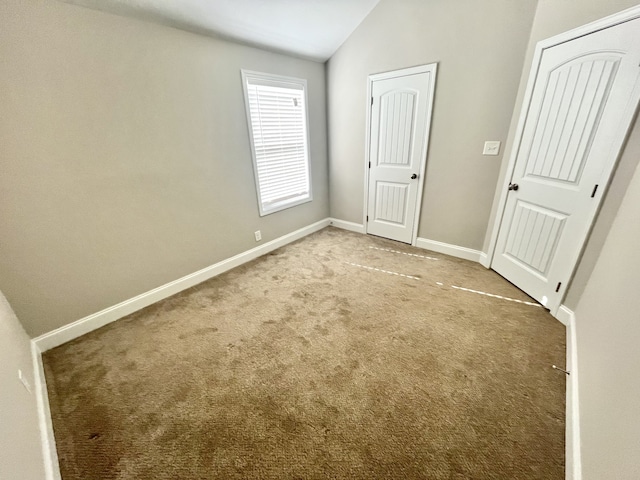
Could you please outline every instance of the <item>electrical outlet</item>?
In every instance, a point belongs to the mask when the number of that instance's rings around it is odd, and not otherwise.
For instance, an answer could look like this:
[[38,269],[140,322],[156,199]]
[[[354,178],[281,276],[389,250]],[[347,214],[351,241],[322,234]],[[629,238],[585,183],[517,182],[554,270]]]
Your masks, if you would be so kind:
[[256,242],[258,242],[262,240],[261,231],[259,230],[254,232]]
[[486,141],[484,145],[483,154],[484,155],[490,155],[495,156],[499,154],[500,146],[501,142],[499,141]]
[[27,391],[30,393],[32,392],[30,383],[29,382],[26,378],[22,371],[19,368],[18,373],[18,377],[21,382]]

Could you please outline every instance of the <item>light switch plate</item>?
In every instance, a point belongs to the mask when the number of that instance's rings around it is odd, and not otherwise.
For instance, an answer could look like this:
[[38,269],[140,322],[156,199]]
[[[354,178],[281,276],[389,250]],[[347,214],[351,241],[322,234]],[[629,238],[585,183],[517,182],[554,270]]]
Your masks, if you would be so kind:
[[495,156],[499,154],[501,141],[485,141],[484,145],[483,154],[484,155],[490,155]]

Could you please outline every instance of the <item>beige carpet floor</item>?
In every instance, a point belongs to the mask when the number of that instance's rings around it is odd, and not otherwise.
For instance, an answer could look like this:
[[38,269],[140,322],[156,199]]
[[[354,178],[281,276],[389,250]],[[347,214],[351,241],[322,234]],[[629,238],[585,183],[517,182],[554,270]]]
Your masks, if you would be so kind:
[[44,362],[61,471],[64,480],[151,479],[563,479],[565,375],[551,369],[552,364],[564,365],[565,348],[564,327],[539,306],[524,304],[532,300],[495,273],[473,263],[382,239],[328,228],[44,354]]

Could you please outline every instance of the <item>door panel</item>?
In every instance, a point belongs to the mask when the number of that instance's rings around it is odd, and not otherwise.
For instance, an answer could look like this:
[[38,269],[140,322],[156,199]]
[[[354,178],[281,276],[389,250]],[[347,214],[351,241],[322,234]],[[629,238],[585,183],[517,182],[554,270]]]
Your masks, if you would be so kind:
[[379,143],[377,165],[409,166],[411,162],[411,155],[412,137],[415,118],[415,108],[418,92],[397,90],[386,93],[381,97],[379,136]]
[[553,258],[567,216],[540,206],[531,204],[523,201],[517,201],[505,248],[505,255],[509,256],[511,260],[519,263],[524,268],[529,269],[531,273],[545,279],[548,272],[551,258]]
[[576,264],[597,210],[640,96],[640,18],[546,49],[542,54],[521,140],[511,181],[518,186],[509,192],[499,233],[492,268],[553,311],[558,307]]
[[367,233],[377,235],[411,244],[415,228],[415,215],[420,195],[419,188],[419,175],[423,171],[425,150],[428,133],[428,123],[432,102],[431,95],[434,71],[374,80],[372,84],[371,132],[370,139],[370,162],[367,210]]
[[405,184],[394,184],[387,182],[377,182],[376,187],[376,206],[373,220],[376,222],[386,222],[403,226],[406,222],[407,203],[409,186]]
[[560,66],[551,72],[543,101],[526,168],[526,175],[539,177],[543,179],[559,180],[575,184],[579,180],[593,137],[597,131],[596,124],[600,118],[616,74],[620,56],[614,58],[609,55],[595,54],[587,54],[573,61]]

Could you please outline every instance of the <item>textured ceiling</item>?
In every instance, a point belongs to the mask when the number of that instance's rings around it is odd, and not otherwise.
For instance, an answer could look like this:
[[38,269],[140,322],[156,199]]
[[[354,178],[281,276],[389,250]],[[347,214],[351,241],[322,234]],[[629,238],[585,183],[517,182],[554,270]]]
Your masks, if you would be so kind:
[[113,13],[156,22],[191,31],[225,38],[318,61],[326,61],[338,48],[376,5],[380,0],[62,0],[66,2]]

